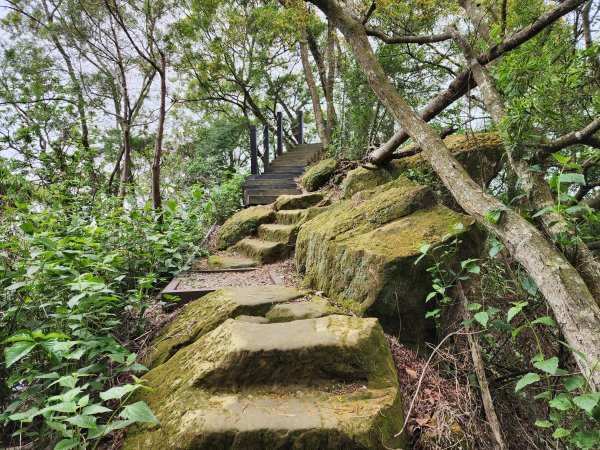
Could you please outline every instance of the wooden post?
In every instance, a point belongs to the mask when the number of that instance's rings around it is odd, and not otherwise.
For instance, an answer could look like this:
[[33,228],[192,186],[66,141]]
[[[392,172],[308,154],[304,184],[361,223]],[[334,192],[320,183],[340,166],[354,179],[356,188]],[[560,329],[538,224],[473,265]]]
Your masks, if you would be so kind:
[[269,127],[267,123],[266,123],[264,124],[263,125],[263,165],[265,172],[269,165],[270,160],[269,149]]
[[304,144],[303,116],[303,112],[301,109],[297,114],[297,141],[298,145],[300,145]]
[[257,132],[256,125],[250,125],[250,140],[251,162],[251,175],[258,175],[258,163],[257,140]]
[[283,147],[282,126],[282,112],[277,112],[277,146],[276,155],[279,156],[283,153]]

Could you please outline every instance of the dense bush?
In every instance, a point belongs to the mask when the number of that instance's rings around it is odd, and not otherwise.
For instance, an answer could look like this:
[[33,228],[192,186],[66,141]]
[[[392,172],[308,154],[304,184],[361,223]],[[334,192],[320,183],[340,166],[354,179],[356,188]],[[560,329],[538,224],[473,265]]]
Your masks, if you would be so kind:
[[1,422],[6,433],[7,445],[14,439],[32,440],[41,445],[51,443],[62,449],[97,445],[100,438],[112,430],[124,427],[134,422],[152,422],[157,420],[142,402],[125,405],[132,392],[144,386],[132,373],[146,370],[136,362],[136,355],[123,345],[143,331],[143,314],[152,299],[151,295],[175,273],[186,268],[190,258],[205,251],[204,237],[208,228],[240,207],[240,175],[207,193],[200,188],[193,188],[182,198],[169,200],[160,220],[149,206],[124,210],[119,199],[102,197],[86,204],[84,198],[58,202],[48,207],[18,203],[6,209],[0,225],[0,287],[2,291],[0,314],[0,340],[4,356],[4,363],[0,372]]

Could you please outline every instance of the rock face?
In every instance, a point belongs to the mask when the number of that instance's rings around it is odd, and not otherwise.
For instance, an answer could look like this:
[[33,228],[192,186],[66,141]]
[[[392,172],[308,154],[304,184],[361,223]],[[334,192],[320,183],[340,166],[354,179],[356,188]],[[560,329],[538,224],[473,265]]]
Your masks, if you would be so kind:
[[270,222],[275,218],[275,213],[270,206],[254,206],[242,210],[235,214],[224,223],[220,228],[217,243],[217,249],[223,250],[233,245],[240,240],[245,237],[255,233],[261,224]]
[[375,170],[370,170],[360,167],[349,172],[341,184],[342,196],[344,198],[350,198],[356,193],[364,190],[371,189],[389,182],[393,180],[392,175],[386,170],[382,168]]
[[337,168],[337,162],[335,158],[329,158],[320,161],[308,169],[305,173],[302,179],[302,185],[307,191],[312,192],[317,190],[326,184],[335,172]]
[[296,267],[304,274],[309,285],[324,292],[359,314],[378,317],[388,333],[397,334],[400,329],[402,342],[419,345],[432,339],[433,324],[424,319],[429,306],[424,300],[431,289],[431,281],[426,269],[432,265],[431,259],[425,258],[415,265],[422,246],[427,244],[433,247],[450,242],[456,237],[461,240],[455,260],[478,256],[482,243],[481,234],[472,219],[435,203],[430,189],[401,178],[377,188],[356,194],[351,200],[342,201],[331,206],[323,213],[303,224],[297,239],[296,254]]
[[386,338],[376,319],[367,319],[333,315],[316,319],[298,320],[285,323],[263,324],[230,319],[178,352],[165,363],[147,373],[144,378],[156,390],[140,392],[135,399],[144,401],[153,409],[161,424],[136,426],[129,430],[123,449],[156,448],[189,450],[204,449],[366,449],[405,448],[404,436],[394,437],[403,424],[397,377]]
[[160,365],[169,359],[180,349],[190,344],[205,334],[211,331],[227,319],[243,315],[261,316],[267,313],[273,304],[287,302],[304,296],[306,292],[283,286],[249,286],[237,288],[229,288],[211,293],[187,305],[179,316],[165,327],[160,334],[154,341],[144,361],[150,368]]
[[[445,138],[444,142],[478,184],[487,186],[498,173],[500,161],[503,153],[502,141],[497,133],[477,133],[470,135],[452,135]],[[355,193],[386,184],[411,170],[419,170],[425,172],[431,172],[431,167],[425,158],[420,153],[413,156],[394,160],[389,163],[374,170],[370,170],[360,167],[349,172],[341,185],[343,198],[351,198]],[[415,145],[404,147],[403,151],[415,148]]]

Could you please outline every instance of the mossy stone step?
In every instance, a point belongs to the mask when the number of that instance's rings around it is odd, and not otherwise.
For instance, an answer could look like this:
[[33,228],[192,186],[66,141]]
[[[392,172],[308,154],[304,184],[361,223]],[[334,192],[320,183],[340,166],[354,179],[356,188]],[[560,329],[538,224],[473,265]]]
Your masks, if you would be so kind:
[[275,213],[276,220],[275,218],[277,224],[286,225],[293,225],[301,223],[307,215],[307,209],[300,209],[298,210],[280,210]]
[[146,365],[150,367],[156,367],[169,359],[178,351],[214,329],[227,319],[243,315],[250,316],[264,316],[275,303],[286,302],[305,296],[307,292],[284,286],[268,285],[270,286],[250,286],[224,289],[208,294],[200,299],[190,303],[183,308],[182,313],[165,327],[151,345],[145,360]]
[[219,230],[217,242],[217,249],[223,250],[233,245],[244,237],[255,233],[261,224],[272,222],[275,216],[274,210],[268,206],[256,206],[244,209],[238,212],[231,217],[223,224]]
[[310,299],[283,303],[274,305],[265,316],[268,321],[272,323],[285,322],[289,322],[295,320],[310,319],[322,317],[334,314],[340,314],[344,315],[344,313],[331,305],[327,300],[317,296],[313,296]]
[[268,224],[264,224],[259,227],[258,232],[259,238],[266,241],[279,242],[286,244],[292,244],[295,242],[298,230],[298,227],[294,225]]
[[254,238],[245,238],[236,244],[233,248],[236,251],[263,264],[267,263],[271,263],[282,257],[289,250],[285,244],[278,242],[272,242]]
[[[124,449],[150,448],[201,449],[358,449],[405,448],[404,436],[393,437],[403,422],[397,377],[387,340],[377,320],[335,315],[321,318],[273,324],[255,324],[230,319],[178,353],[164,364],[148,372],[144,377],[154,391],[139,391],[134,401],[145,400],[160,421],[160,425],[145,425],[130,427]],[[349,385],[355,389],[342,389]]]
[[281,195],[277,200],[274,205],[274,209],[278,211],[283,210],[292,210],[305,209],[316,205],[323,201],[324,197],[322,193],[307,193],[309,194],[291,195]]
[[252,259],[236,255],[213,255],[208,257],[207,262],[208,268],[212,270],[225,269],[230,269],[251,268],[257,266],[257,262]]

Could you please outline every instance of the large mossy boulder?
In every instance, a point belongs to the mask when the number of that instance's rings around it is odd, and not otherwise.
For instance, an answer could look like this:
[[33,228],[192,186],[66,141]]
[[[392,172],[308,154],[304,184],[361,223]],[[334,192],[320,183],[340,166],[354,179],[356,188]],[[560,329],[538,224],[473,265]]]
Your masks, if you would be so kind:
[[350,198],[356,193],[360,191],[371,189],[389,182],[394,179],[390,173],[384,168],[367,169],[363,167],[359,167],[348,172],[341,185],[342,197],[345,198]]
[[217,242],[217,249],[223,250],[233,245],[245,237],[256,233],[258,227],[262,224],[270,222],[275,218],[275,211],[269,206],[254,206],[242,210],[238,212],[231,217],[223,224],[219,230]]
[[328,182],[335,172],[337,168],[337,162],[335,158],[328,158],[318,162],[309,168],[305,173],[302,178],[301,184],[307,191],[312,192],[317,190],[324,186]]
[[472,219],[435,203],[431,190],[401,178],[377,188],[355,195],[352,199],[339,202],[303,225],[298,235],[296,247],[296,267],[305,276],[307,284],[324,292],[358,314],[378,317],[385,330],[396,335],[400,329],[403,342],[420,346],[432,338],[433,324],[425,320],[426,313],[433,305],[424,301],[432,288],[430,275],[427,270],[433,263],[427,256],[415,265],[423,245],[434,247],[449,243],[458,238],[456,261],[479,255],[482,245],[482,234]]
[[186,450],[217,449],[261,450],[268,449],[363,449],[406,448],[404,435],[394,436],[402,428],[403,420],[397,376],[387,340],[377,320],[334,315],[326,317],[273,324],[261,324],[230,320],[179,352],[164,364],[148,372],[144,378],[153,391],[138,391],[135,400],[145,400],[160,421],[160,425],[137,425],[129,428],[123,449],[173,449]]
[[[445,138],[444,142],[473,179],[479,184],[487,186],[498,173],[504,149],[499,133],[482,133],[451,135]],[[423,155],[420,153],[409,157],[394,160],[384,166],[385,170],[394,178],[404,175],[411,169],[418,169],[425,172],[432,171],[431,166]],[[401,150],[405,151],[415,149],[416,145],[410,145]]]
[[158,337],[153,341],[145,358],[145,364],[152,368],[160,365],[169,359],[178,351],[214,329],[229,318],[234,318],[241,315],[254,316],[264,316],[274,304],[286,302],[305,296],[307,292],[284,286],[247,286],[238,288],[228,288],[213,292],[185,306],[181,314],[164,328]]

